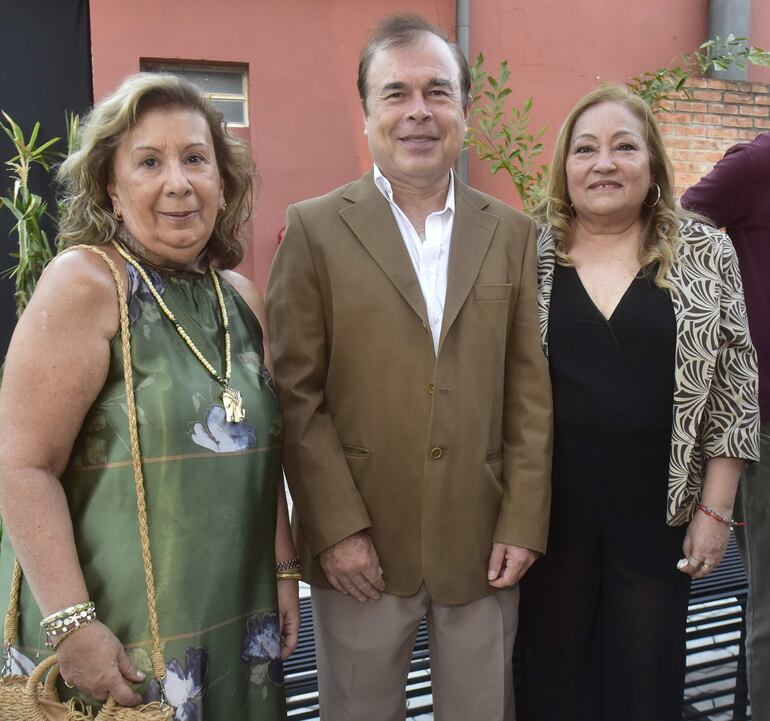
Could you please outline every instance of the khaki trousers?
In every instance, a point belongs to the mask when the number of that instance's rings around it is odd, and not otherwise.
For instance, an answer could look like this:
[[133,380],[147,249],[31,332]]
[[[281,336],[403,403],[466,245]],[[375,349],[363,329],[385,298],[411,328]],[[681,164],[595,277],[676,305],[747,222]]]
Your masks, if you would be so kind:
[[312,588],[312,599],[319,681],[321,721],[404,721],[406,712],[405,685],[419,623],[425,615],[428,623],[434,715],[435,721],[515,721],[513,694],[512,657],[518,621],[518,586],[500,591],[473,603],[459,606],[442,605],[432,601],[424,586],[413,596],[406,598],[384,593],[380,600],[361,603],[334,590]]

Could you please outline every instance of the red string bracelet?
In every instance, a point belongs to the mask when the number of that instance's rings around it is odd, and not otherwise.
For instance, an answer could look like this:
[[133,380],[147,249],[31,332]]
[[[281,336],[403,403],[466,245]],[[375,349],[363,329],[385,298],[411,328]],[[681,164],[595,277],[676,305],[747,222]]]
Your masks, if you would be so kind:
[[738,522],[720,513],[711,507],[701,503],[697,503],[697,508],[705,514],[714,519],[727,525],[732,529],[746,526],[746,522]]

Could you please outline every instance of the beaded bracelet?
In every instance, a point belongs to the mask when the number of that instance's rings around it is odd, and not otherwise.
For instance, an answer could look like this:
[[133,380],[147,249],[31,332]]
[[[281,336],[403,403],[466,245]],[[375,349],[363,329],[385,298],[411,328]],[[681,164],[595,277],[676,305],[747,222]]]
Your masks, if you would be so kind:
[[96,620],[96,611],[94,603],[89,601],[69,607],[48,616],[42,620],[40,625],[46,636],[46,645],[55,649],[62,640],[78,629],[87,625]]
[[298,569],[301,567],[300,556],[296,556],[291,559],[284,561],[279,562],[275,564],[276,572],[278,573],[288,571],[293,571]]
[[705,514],[710,517],[727,525],[732,529],[746,526],[746,522],[739,522],[720,513],[711,507],[701,503],[697,503],[697,508]]
[[62,620],[66,618],[82,612],[83,611],[91,611],[95,609],[95,604],[90,601],[79,603],[56,612],[42,619],[40,625],[44,627],[58,620]]

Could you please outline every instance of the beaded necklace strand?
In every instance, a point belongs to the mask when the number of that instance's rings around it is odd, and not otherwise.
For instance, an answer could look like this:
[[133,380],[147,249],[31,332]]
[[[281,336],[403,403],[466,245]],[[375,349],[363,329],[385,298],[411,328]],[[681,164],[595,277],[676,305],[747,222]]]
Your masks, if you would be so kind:
[[158,304],[165,316],[171,321],[179,335],[202,365],[223,388],[222,399],[227,421],[237,423],[245,419],[241,392],[230,386],[231,364],[231,343],[228,317],[218,276],[209,263],[208,270],[212,279],[221,315],[224,331],[224,343],[225,367],[224,374],[221,376],[196,346],[184,328],[179,322],[165,302],[143,267],[119,242],[113,240],[112,242],[118,253],[131,265],[135,268]]

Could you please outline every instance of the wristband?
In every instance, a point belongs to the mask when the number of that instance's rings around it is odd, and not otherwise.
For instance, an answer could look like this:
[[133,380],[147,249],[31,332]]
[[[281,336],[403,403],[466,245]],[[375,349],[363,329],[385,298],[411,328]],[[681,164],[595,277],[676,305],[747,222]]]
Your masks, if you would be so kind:
[[287,580],[302,581],[302,574],[297,571],[293,572],[276,572],[276,580]]
[[732,529],[746,526],[746,522],[738,522],[733,519],[735,518],[728,517],[720,513],[711,507],[701,503],[697,503],[697,509],[701,511],[708,516],[718,521],[727,525]]
[[94,603],[89,601],[69,607],[48,616],[41,621],[41,628],[46,636],[46,645],[55,649],[61,641],[75,631],[95,621],[97,617]]
[[299,556],[296,556],[291,559],[284,561],[278,562],[275,564],[276,572],[278,573],[283,572],[294,571],[299,569],[301,565]]

